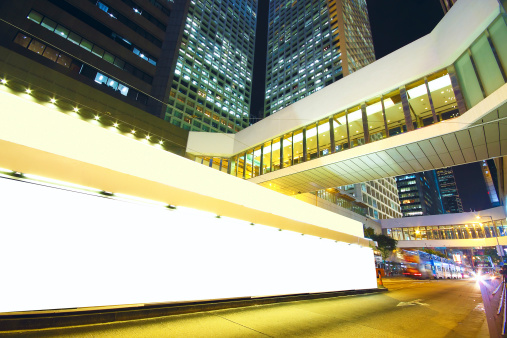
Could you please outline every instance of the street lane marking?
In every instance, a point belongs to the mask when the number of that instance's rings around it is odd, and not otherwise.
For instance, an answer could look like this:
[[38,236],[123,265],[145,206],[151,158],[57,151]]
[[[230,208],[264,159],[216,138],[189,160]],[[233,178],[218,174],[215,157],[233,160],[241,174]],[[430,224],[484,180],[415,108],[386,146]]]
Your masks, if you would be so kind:
[[429,305],[425,303],[421,303],[422,299],[418,299],[408,302],[401,302],[396,306],[409,306],[418,305],[425,306],[429,306]]

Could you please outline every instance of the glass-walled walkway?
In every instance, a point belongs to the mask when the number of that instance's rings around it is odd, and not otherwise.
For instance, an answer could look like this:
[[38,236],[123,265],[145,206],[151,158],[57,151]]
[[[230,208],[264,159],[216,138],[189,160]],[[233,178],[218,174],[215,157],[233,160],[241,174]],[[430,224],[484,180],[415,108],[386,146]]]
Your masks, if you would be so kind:
[[507,223],[506,219],[489,222],[462,224],[451,225],[431,226],[408,227],[398,228],[389,228],[384,230],[387,235],[397,240],[402,241],[427,240],[439,240],[462,239],[476,239],[500,237],[507,236]]

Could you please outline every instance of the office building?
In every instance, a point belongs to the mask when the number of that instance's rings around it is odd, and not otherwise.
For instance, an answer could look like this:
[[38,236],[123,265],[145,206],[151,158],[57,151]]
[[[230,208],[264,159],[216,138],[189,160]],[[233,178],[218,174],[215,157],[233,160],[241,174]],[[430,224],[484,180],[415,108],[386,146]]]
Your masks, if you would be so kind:
[[459,213],[463,212],[463,208],[460,196],[459,195],[455,179],[454,172],[452,168],[443,168],[435,170],[437,177],[440,195],[444,213]]
[[427,215],[443,214],[443,208],[437,178],[435,171],[428,171],[426,172],[416,173],[408,175],[398,176],[396,180],[401,208],[401,210],[403,217],[407,217]]
[[342,196],[350,196],[357,202],[365,207],[365,216],[375,220],[391,218],[397,218],[402,217],[400,210],[400,203],[398,195],[398,190],[395,178],[386,178],[382,179],[338,187],[337,190],[342,193]]
[[490,160],[484,160],[480,162],[480,163],[483,176],[488,193],[488,196],[491,203],[492,207],[496,207],[501,205],[498,194],[498,183],[497,172],[496,167],[494,161]]
[[375,60],[367,9],[365,0],[353,1],[349,0],[315,1],[308,0],[288,2],[279,0],[270,1],[269,10],[268,37],[266,72],[265,106],[264,115],[268,116],[331,84]]
[[210,1],[188,1],[189,5],[179,46],[177,46],[177,59],[171,85],[171,89],[167,109],[163,118],[173,124],[186,130],[231,133],[236,132],[248,126],[250,109],[257,14],[257,0],[214,0]]

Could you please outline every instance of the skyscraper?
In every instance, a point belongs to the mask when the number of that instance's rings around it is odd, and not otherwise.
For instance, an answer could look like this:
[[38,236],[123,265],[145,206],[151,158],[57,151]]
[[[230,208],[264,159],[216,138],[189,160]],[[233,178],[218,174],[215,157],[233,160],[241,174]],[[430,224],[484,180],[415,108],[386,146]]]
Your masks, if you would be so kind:
[[396,177],[400,203],[403,217],[442,214],[443,212],[442,202],[440,196],[437,179],[435,171],[428,171]]
[[362,203],[367,208],[366,215],[368,217],[376,220],[380,219],[397,218],[402,217],[400,210],[400,203],[398,195],[398,190],[395,178],[386,178],[362,183],[339,187],[338,191],[345,193],[354,198],[358,202]]
[[164,118],[173,124],[186,130],[220,132],[232,133],[248,126],[250,109],[257,10],[257,0],[213,0],[211,1],[189,1],[189,6],[181,36],[181,42],[177,48],[177,59],[167,108]]
[[501,205],[498,195],[497,190],[498,192],[497,182],[498,180],[496,176],[497,175],[494,161],[490,160],[480,162],[481,168],[486,186],[488,191],[488,196],[491,203],[492,207],[496,207]]
[[365,0],[352,1],[346,0],[318,1],[314,0],[292,1],[272,0],[269,7],[268,40],[266,74],[265,108],[264,115],[268,116],[353,72],[375,60],[367,9]]
[[453,169],[450,167],[446,168],[435,170],[437,177],[439,188],[443,209],[445,213],[459,213],[463,212],[463,208],[456,184]]

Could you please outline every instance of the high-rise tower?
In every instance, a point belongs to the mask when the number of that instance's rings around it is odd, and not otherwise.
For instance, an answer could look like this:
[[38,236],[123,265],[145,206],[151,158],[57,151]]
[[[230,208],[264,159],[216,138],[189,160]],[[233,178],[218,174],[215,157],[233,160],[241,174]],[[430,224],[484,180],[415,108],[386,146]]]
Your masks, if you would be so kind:
[[434,170],[396,177],[400,203],[403,217],[443,214],[442,202],[440,196],[437,178]]
[[173,124],[188,130],[232,133],[247,127],[249,122],[250,98],[252,85],[253,65],[257,11],[257,0],[212,0],[210,1],[190,1],[181,38],[167,109],[164,118]]
[[449,168],[444,168],[435,170],[437,177],[440,193],[442,203],[443,207],[445,213],[463,213],[463,208],[460,196],[459,195],[452,167],[447,167]]
[[353,72],[375,60],[367,9],[366,0],[334,0],[330,1],[322,0],[311,0],[293,1],[271,0],[269,8],[268,40],[267,55],[265,101],[264,115],[268,116]]

